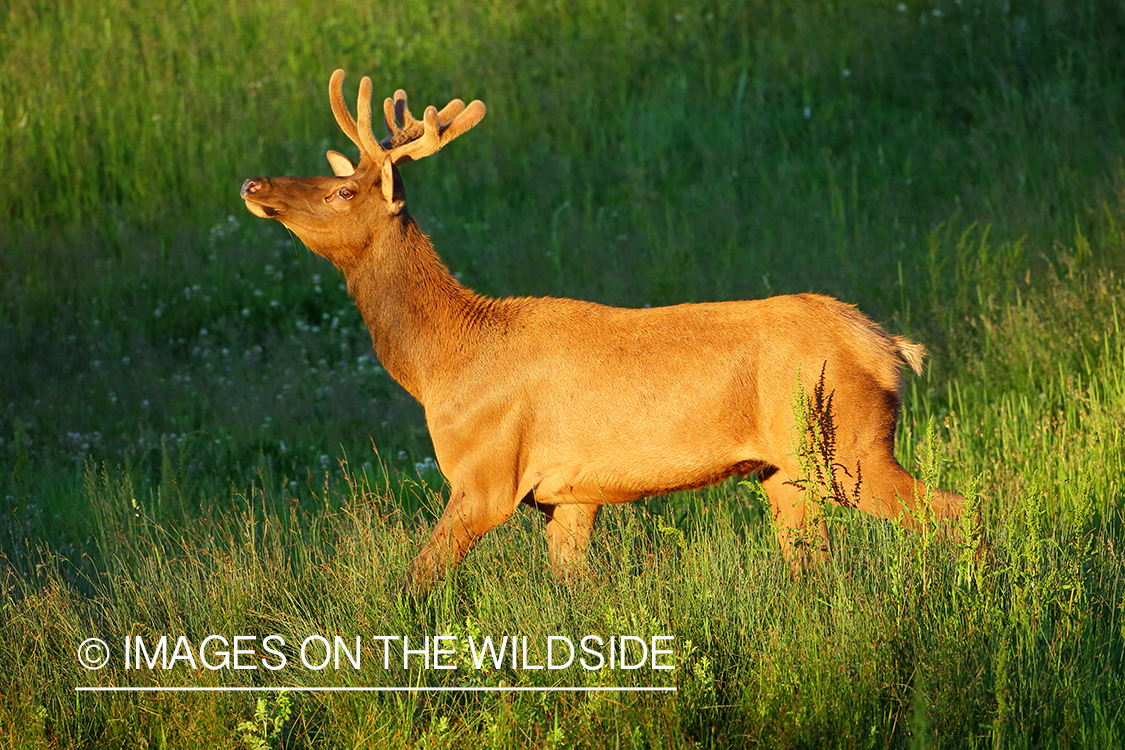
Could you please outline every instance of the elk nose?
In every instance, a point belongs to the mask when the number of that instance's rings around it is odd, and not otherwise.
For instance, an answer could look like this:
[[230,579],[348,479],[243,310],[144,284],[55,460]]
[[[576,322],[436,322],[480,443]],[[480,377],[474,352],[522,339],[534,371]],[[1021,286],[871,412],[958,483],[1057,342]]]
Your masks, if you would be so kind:
[[259,191],[262,186],[262,182],[261,178],[250,178],[245,181],[241,190],[241,196],[244,198]]

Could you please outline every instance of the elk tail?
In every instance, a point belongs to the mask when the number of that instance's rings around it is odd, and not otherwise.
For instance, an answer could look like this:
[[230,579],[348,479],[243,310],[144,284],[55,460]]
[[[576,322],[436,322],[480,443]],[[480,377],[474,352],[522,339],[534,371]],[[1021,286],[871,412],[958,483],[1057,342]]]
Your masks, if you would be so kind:
[[895,353],[901,362],[909,366],[916,375],[921,375],[923,367],[923,360],[926,354],[925,346],[912,342],[905,338],[900,336],[890,336],[893,342]]

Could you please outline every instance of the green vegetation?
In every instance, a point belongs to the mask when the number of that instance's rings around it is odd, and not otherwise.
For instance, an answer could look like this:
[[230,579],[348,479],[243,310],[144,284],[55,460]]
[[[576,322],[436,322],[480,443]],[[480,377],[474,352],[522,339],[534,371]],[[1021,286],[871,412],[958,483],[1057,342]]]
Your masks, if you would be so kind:
[[[0,462],[0,746],[9,747],[466,747],[734,746],[959,747],[1119,746],[1125,741],[1125,6],[1111,0],[911,1],[455,3],[65,2],[0,2]],[[574,296],[628,307],[815,290],[845,299],[931,350],[926,375],[909,378],[898,452],[906,468],[974,499],[992,543],[990,556],[830,507],[837,558],[805,579],[790,580],[753,481],[608,509],[593,541],[591,578],[570,589],[550,579],[540,520],[525,512],[484,540],[453,579],[425,602],[404,601],[397,588],[443,502],[421,411],[381,369],[337,273],[277,226],[246,214],[237,189],[249,175],[327,173],[326,148],[350,151],[327,106],[328,75],[345,68],[349,101],[365,73],[381,96],[406,87],[416,108],[458,96],[487,102],[485,121],[441,155],[403,169],[409,206],[452,270],[481,293]],[[117,655],[102,672],[86,672],[74,657],[85,638],[276,634],[294,643],[309,635],[527,635],[540,650],[548,635],[675,635],[673,671],[422,670],[126,671]],[[74,693],[79,685],[483,686],[677,686],[678,693],[560,693]]]

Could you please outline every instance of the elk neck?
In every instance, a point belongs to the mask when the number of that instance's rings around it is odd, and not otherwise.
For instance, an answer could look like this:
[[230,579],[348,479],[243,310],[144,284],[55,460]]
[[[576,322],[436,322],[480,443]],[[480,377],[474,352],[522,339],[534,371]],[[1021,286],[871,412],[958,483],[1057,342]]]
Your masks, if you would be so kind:
[[424,406],[431,385],[471,355],[480,333],[483,311],[492,307],[495,301],[481,297],[459,283],[452,275],[435,251],[429,239],[404,209],[372,235],[365,253],[344,270],[348,290],[357,305],[370,332],[375,351],[384,369]]

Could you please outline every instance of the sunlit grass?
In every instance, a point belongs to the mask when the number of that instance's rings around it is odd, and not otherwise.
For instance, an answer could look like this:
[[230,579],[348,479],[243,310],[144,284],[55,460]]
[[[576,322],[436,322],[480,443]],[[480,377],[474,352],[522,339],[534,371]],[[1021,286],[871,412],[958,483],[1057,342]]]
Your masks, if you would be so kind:
[[[106,672],[85,672],[73,661],[78,642],[94,634],[116,645],[128,635],[183,635],[197,643],[209,634],[284,635],[292,644],[309,635],[528,635],[540,650],[547,634],[675,635],[675,672],[610,676],[573,669],[557,673],[507,668],[399,671],[365,659],[363,670],[289,670],[267,676],[276,686],[459,685],[653,684],[659,676],[680,690],[675,696],[602,698],[596,695],[418,696],[366,700],[295,692],[291,740],[350,745],[365,733],[375,700],[380,730],[393,744],[407,744],[442,725],[449,731],[440,746],[463,746],[509,732],[499,746],[538,744],[558,725],[575,746],[598,746],[600,734],[658,739],[665,730],[698,742],[750,741],[785,746],[812,730],[846,746],[907,739],[923,725],[928,736],[956,744],[1035,743],[1048,730],[1079,744],[1120,732],[1122,563],[1118,531],[1106,517],[1052,518],[1034,499],[1005,525],[1020,532],[995,537],[991,563],[963,568],[956,552],[870,519],[839,516],[834,529],[841,552],[831,564],[805,579],[791,579],[767,526],[742,527],[726,489],[710,490],[682,538],[638,505],[608,509],[593,543],[591,575],[575,587],[561,587],[549,576],[538,514],[524,513],[483,541],[456,576],[424,601],[402,600],[398,592],[406,566],[422,539],[391,499],[349,471],[349,488],[324,499],[320,509],[277,515],[271,492],[231,496],[227,511],[181,526],[159,524],[126,479],[90,468],[83,500],[97,517],[97,561],[64,560],[44,550],[35,580],[8,571],[1,662],[7,685],[50,685],[53,692],[20,689],[7,693],[8,737],[16,746],[42,732],[41,713],[64,744],[95,736],[116,744],[137,736],[165,736],[170,744],[232,736],[233,716],[249,716],[252,697],[166,696],[141,713],[121,696],[67,695],[74,685],[261,685],[259,672],[122,671],[119,658]],[[516,725],[496,727],[496,712],[504,708],[522,719]]]

